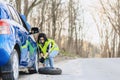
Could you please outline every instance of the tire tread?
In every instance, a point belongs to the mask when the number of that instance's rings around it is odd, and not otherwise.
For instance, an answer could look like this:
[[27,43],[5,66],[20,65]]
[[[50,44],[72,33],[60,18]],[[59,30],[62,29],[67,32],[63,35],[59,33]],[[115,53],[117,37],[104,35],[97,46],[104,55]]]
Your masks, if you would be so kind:
[[63,71],[59,68],[52,68],[46,67],[48,68],[44,67],[43,68],[39,68],[39,73],[41,74],[45,74],[56,75],[60,75],[62,72]]

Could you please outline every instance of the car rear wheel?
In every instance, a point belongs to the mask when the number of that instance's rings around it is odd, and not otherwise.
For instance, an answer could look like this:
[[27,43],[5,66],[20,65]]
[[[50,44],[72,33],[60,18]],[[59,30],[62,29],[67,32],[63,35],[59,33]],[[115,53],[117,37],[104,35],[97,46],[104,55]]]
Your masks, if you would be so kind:
[[1,67],[1,74],[2,80],[18,80],[19,74],[19,63],[18,54],[16,50],[14,49],[12,53],[11,54],[10,60],[9,60],[7,64]]

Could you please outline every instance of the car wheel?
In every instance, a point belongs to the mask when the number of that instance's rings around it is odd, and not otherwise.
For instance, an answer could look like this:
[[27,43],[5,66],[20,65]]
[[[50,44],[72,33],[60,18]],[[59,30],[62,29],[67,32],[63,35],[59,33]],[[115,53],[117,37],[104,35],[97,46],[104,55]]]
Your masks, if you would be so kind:
[[9,60],[7,64],[1,67],[1,74],[2,80],[18,80],[19,74],[19,63],[18,54],[16,50],[14,49],[12,53],[11,54],[10,60]]
[[44,68],[39,68],[39,73],[42,74],[57,75],[58,75],[62,74],[62,70],[60,68],[56,68],[46,67],[42,67]]
[[29,73],[31,74],[36,73],[38,73],[39,64],[38,59],[39,61],[38,56],[38,54],[36,53],[35,57],[35,61],[33,67],[34,68],[29,69]]

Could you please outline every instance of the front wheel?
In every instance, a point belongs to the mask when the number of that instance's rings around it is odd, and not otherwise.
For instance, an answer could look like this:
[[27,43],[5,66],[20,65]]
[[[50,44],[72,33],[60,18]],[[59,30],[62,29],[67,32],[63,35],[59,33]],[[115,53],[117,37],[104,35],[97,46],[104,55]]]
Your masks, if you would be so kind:
[[19,74],[19,63],[18,54],[16,50],[14,49],[11,54],[10,59],[7,64],[1,67],[1,74],[2,80],[18,80]]

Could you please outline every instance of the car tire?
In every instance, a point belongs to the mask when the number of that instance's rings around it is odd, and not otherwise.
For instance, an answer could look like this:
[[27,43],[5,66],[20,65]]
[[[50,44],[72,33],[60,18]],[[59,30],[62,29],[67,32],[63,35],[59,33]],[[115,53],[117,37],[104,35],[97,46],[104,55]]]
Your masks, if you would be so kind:
[[1,70],[1,74],[2,80],[18,80],[19,74],[19,63],[18,54],[16,50],[14,49],[11,54],[10,59],[7,64],[6,64],[0,68]]
[[38,54],[36,52],[35,61],[33,67],[33,68],[28,69],[30,75],[31,74],[38,73],[39,64],[38,59],[39,61],[38,56]]
[[39,71],[37,71],[41,74],[47,74],[54,75],[58,75],[62,74],[62,70],[60,68],[56,68],[46,67],[42,67],[44,68],[39,68]]

